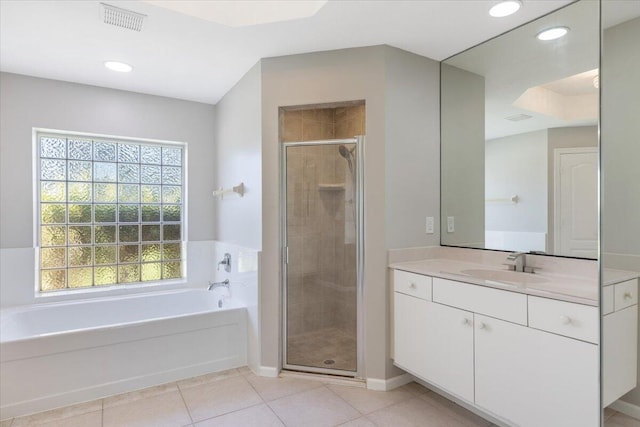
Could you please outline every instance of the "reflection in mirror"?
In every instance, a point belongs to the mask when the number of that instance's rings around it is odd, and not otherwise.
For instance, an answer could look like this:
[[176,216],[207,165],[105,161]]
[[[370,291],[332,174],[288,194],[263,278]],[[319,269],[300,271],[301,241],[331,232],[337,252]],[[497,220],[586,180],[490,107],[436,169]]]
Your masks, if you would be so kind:
[[603,290],[602,318],[603,350],[603,406],[610,409],[604,413],[605,426],[622,425],[640,425],[640,421],[633,420],[627,416],[640,417],[640,389],[635,385],[640,384],[638,360],[638,277],[640,273],[640,165],[640,49],[637,44],[640,39],[640,2],[604,1],[602,5],[603,33],[602,67],[601,144],[601,250]]
[[[598,115],[599,13],[598,2],[582,0],[459,54],[443,62],[441,71],[442,245],[517,251],[538,251],[550,254],[586,258],[598,258]],[[565,36],[555,40],[540,40],[536,37],[541,31],[558,26],[570,28]]]

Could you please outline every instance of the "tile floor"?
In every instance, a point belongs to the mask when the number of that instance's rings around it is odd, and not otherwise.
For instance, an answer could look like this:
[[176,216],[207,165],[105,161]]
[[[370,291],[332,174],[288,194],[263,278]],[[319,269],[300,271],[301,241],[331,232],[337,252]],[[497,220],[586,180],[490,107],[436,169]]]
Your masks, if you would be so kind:
[[[490,423],[466,410],[415,383],[410,384],[389,392],[375,392],[351,385],[340,385],[288,375],[277,378],[257,377],[245,367],[167,384],[29,416],[3,421],[0,427],[44,426],[49,427],[113,427],[117,426],[136,427],[205,427],[224,426],[237,427],[304,426],[344,426],[357,427],[380,426],[399,427],[408,426],[443,427],[490,427]],[[608,409],[606,427],[640,427],[640,422]]]

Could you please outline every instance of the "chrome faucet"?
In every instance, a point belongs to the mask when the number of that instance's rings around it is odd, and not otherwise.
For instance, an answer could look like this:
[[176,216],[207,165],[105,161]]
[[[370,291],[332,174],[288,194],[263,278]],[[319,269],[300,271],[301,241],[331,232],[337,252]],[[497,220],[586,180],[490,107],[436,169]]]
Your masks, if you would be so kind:
[[209,282],[208,290],[210,291],[215,289],[219,287],[226,287],[228,290],[230,284],[229,279],[225,279],[224,281],[220,282]]
[[520,272],[524,272],[526,263],[526,254],[521,252],[514,252],[509,255],[506,260],[504,264],[508,266],[510,271]]
[[222,266],[223,264],[225,272],[230,272],[231,270],[231,256],[229,253],[225,253],[223,258],[224,259],[219,262],[218,263],[217,270],[219,270],[221,264]]

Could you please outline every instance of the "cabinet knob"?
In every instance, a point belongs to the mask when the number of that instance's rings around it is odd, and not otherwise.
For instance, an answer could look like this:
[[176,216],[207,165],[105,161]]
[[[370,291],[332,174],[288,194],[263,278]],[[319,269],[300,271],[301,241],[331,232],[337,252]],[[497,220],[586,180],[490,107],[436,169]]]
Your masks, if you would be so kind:
[[480,322],[479,325],[479,329],[486,329],[487,327],[487,326],[484,322]]
[[561,316],[560,317],[560,321],[564,324],[570,324],[572,321],[570,317],[563,315]]
[[631,292],[625,292],[623,296],[623,299],[627,300],[628,299],[632,299],[632,295],[633,296]]
[[411,281],[409,287],[412,289],[416,289],[416,284],[412,282]]
[[464,318],[461,323],[463,324],[461,325],[470,325],[471,323],[471,321],[469,320],[470,319]]

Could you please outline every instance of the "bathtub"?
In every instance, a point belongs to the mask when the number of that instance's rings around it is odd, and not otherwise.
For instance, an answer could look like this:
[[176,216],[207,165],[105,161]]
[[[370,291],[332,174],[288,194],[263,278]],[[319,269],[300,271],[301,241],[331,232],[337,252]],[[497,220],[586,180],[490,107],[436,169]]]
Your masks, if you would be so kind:
[[203,374],[246,365],[246,308],[229,298],[221,304],[220,294],[203,290],[179,290],[81,301],[42,304],[5,309],[0,312],[0,419],[10,418]]

